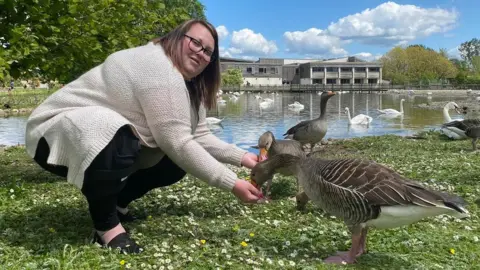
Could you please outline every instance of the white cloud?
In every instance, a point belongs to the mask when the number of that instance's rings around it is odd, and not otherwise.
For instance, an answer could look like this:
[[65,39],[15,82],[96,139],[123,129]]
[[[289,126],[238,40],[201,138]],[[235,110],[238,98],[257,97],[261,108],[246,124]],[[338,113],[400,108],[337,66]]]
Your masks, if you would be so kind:
[[373,55],[372,53],[366,52],[360,52],[352,55],[355,56],[359,58],[363,59],[367,61],[374,61],[379,59],[383,56],[380,54]]
[[324,31],[319,29],[311,28],[303,32],[301,31],[288,32],[290,31],[284,33],[284,38],[288,52],[305,54],[314,55],[330,54],[339,55],[344,55],[348,53],[345,50],[341,48],[343,42],[337,37],[326,35]]
[[230,46],[232,46],[228,50],[236,54],[240,54],[244,55],[246,54],[261,55],[271,55],[277,52],[278,49],[274,41],[268,41],[261,33],[257,33],[247,28],[237,31],[233,31]]
[[331,35],[345,39],[357,40],[364,43],[392,45],[400,43],[404,44],[417,38],[429,36],[436,33],[443,33],[448,31],[455,27],[457,22],[458,16],[457,12],[439,8],[423,8],[413,5],[402,5],[392,2],[386,2],[372,9],[367,9],[359,13],[353,14],[340,19],[336,22],[329,25],[326,31]]
[[219,54],[221,57],[225,57],[232,58],[232,56],[229,51],[224,48],[225,47],[219,47]]
[[221,26],[216,27],[217,35],[218,33],[219,40],[223,40],[224,39],[229,35],[229,31],[227,29],[224,25],[219,25]]
[[372,9],[366,9],[361,12],[341,18],[337,21],[332,23],[325,29],[311,28],[305,31],[289,31],[284,33],[284,37],[286,45],[287,51],[307,55],[322,55],[341,56],[348,53],[343,47],[347,44],[353,42],[368,44],[391,46],[396,45],[404,45],[411,41],[421,37],[425,37],[438,33],[444,33],[454,28],[457,24],[458,12],[439,8],[424,8],[413,5],[400,5],[393,2],[386,2]]

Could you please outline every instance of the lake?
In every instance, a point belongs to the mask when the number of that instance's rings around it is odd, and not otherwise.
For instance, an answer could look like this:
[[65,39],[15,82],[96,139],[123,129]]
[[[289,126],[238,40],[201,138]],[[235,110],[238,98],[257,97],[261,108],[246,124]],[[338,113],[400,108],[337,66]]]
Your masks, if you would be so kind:
[[[442,107],[450,101],[455,101],[460,106],[475,99],[475,97],[464,95],[456,95],[452,97],[445,95],[436,95],[434,90],[430,100],[426,95],[391,94],[383,93],[338,93],[327,102],[327,118],[329,127],[325,138],[345,138],[376,135],[393,134],[402,136],[410,135],[423,130],[438,129],[443,122]],[[302,120],[317,118],[320,113],[320,96],[315,93],[262,93],[261,98],[270,98],[274,100],[272,106],[262,109],[259,104],[263,102],[255,97],[259,94],[243,92],[236,100],[231,100],[229,95],[223,95],[224,104],[209,112],[208,116],[223,118],[222,126],[210,125],[213,133],[218,137],[230,143],[234,143],[240,147],[255,152],[250,146],[255,145],[260,135],[269,129],[277,138],[281,138],[285,131]],[[9,118],[0,118],[0,145],[9,145],[24,144],[24,135],[27,117],[11,117]],[[349,107],[352,118],[361,113],[371,116],[373,120],[369,128],[349,126],[347,116],[344,111],[345,107]],[[404,106],[405,115],[392,118],[383,116],[376,109],[392,108],[400,111],[400,102],[401,98],[405,99]],[[287,104],[292,104],[296,101],[304,105],[304,110],[296,111],[289,108]],[[421,104],[440,104],[437,109],[426,108],[419,106]],[[451,110],[450,114],[453,119],[459,119],[464,117]]]

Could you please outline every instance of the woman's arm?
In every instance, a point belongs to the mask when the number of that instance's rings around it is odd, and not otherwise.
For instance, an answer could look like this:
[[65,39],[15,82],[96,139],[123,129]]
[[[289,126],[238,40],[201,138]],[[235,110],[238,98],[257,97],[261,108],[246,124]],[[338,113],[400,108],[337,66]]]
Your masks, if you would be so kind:
[[207,125],[206,120],[206,109],[202,104],[199,111],[199,122],[194,135],[194,139],[206,150],[214,157],[219,161],[225,163],[231,164],[237,166],[241,166],[242,157],[248,152],[240,148],[233,144],[229,144],[220,139],[213,134],[211,132]]

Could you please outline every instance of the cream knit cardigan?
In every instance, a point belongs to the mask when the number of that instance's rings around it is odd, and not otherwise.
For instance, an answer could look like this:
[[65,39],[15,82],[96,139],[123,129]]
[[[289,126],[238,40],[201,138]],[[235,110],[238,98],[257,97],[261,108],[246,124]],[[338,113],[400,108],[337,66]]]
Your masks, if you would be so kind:
[[[245,151],[232,144],[225,143],[212,134],[206,124],[206,109],[201,105],[198,124],[190,104],[188,91],[184,79],[166,55],[161,46],[151,42],[146,45],[120,51],[112,54],[101,64],[93,68],[49,97],[33,111],[28,120],[26,128],[26,148],[29,155],[33,158],[40,138],[44,136],[50,147],[49,164],[62,165],[69,167],[67,180],[81,189],[84,179],[84,172],[99,153],[110,141],[118,129],[124,125],[130,125],[142,143],[142,149],[135,165],[139,168],[145,168],[155,165],[166,153],[180,168],[213,186],[231,191],[238,176],[222,163],[227,163],[239,166]],[[162,175],[157,175],[160,182]]]

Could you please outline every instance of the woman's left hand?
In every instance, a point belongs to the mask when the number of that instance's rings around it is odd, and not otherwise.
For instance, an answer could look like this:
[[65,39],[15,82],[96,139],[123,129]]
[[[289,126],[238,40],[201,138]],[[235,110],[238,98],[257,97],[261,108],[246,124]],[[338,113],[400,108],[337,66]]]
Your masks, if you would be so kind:
[[249,152],[248,152],[244,154],[242,158],[241,165],[250,169],[252,169],[258,162],[258,157],[256,154]]

